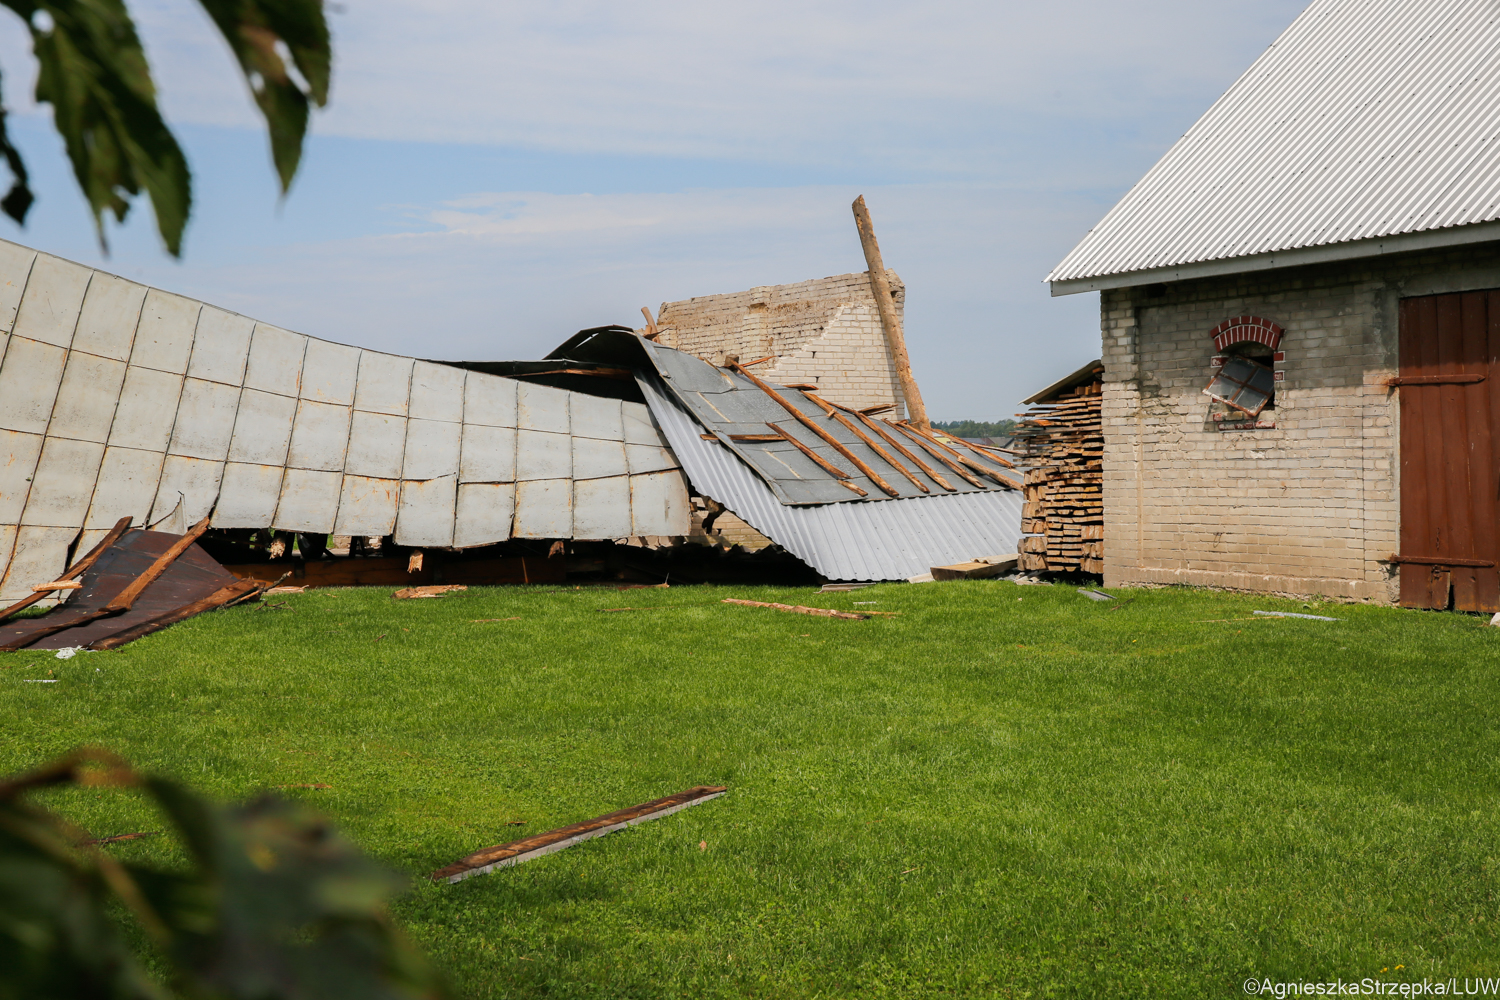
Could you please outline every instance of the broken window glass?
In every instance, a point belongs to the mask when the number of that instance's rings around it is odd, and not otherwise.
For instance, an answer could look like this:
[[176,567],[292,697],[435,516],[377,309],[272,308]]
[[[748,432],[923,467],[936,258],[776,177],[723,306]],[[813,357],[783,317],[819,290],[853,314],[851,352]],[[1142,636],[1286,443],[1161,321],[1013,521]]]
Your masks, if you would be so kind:
[[1213,378],[1204,393],[1252,417],[1257,417],[1273,397],[1275,384],[1273,369],[1249,358],[1236,356],[1227,358],[1222,368]]

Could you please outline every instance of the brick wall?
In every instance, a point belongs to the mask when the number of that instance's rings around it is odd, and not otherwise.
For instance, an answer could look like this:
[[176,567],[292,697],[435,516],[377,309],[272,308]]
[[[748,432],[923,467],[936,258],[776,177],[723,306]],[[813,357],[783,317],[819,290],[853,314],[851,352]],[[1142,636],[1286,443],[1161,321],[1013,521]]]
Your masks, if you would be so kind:
[[[1380,383],[1398,370],[1398,302],[1401,297],[1500,287],[1500,243],[1102,292],[1101,329],[1105,364],[1105,584],[1180,583],[1394,603],[1398,594],[1395,568],[1380,561],[1399,549],[1398,394]],[[1263,413],[1258,429],[1226,430],[1212,416],[1227,409],[1201,393],[1213,373],[1214,331],[1226,319],[1260,317],[1282,327],[1275,410]]]
[[[746,363],[773,354],[777,360],[756,367],[754,371],[774,383],[816,382],[822,395],[835,402],[861,408],[889,402],[905,409],[866,271],[777,286],[762,286],[743,292],[705,296],[662,304],[657,324],[663,331],[658,341],[722,366],[733,355]],[[899,316],[904,310],[904,286],[895,272],[887,270]]]

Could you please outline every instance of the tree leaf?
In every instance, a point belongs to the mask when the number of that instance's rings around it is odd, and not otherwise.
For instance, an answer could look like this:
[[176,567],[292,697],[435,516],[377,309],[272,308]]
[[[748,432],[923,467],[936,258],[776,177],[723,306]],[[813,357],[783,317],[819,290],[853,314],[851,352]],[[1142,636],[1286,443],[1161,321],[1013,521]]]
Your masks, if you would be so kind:
[[77,178],[92,209],[101,245],[107,249],[102,215],[109,210],[119,222],[125,219],[132,198],[144,189],[150,197],[160,233],[170,253],[180,256],[182,234],[191,206],[190,176],[184,155],[160,116],[146,58],[133,24],[121,0],[0,0],[28,22],[39,67],[35,98],[53,106],[54,123],[63,139]]
[[199,0],[233,50],[267,122],[274,161],[284,193],[288,190],[299,164],[309,113],[309,104],[326,105],[331,71],[331,42],[321,0]]
[[20,224],[24,225],[25,218],[34,199],[34,193],[30,190],[28,173],[19,152],[10,140],[6,123],[7,111],[0,105],[0,151],[12,175],[13,182],[10,189],[0,201],[0,210]]

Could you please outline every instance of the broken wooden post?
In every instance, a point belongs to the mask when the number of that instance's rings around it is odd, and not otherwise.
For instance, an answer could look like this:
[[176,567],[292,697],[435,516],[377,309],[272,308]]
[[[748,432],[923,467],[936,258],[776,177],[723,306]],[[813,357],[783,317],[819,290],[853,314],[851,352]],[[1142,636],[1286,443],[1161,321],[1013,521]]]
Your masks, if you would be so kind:
[[930,423],[917,384],[913,376],[900,322],[895,310],[893,294],[888,281],[868,210],[862,195],[853,202],[853,210],[867,264],[870,283],[905,402],[909,420],[920,429],[930,430]]

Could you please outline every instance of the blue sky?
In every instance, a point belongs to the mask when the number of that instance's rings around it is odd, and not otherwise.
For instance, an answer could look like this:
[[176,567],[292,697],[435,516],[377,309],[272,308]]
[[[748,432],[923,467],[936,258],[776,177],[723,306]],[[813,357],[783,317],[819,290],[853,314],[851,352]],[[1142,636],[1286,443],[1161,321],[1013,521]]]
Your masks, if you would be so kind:
[[437,359],[538,358],[580,327],[640,321],[640,305],[864,269],[848,203],[865,194],[888,262],[908,283],[907,339],[933,419],[1001,419],[1028,393],[1097,355],[1096,295],[1050,298],[1041,277],[1298,14],[1303,0],[1082,0],[895,3],[811,0],[733,5],[658,0],[499,5],[471,0],[344,0],[330,16],[335,34],[335,78],[330,108],[316,115],[301,174],[287,199],[278,199],[263,132],[226,49],[192,0],[132,2],[155,69],[163,106],[195,169],[195,210],[180,263],[161,251],[144,200],[124,227],[111,227],[106,259],[47,118],[29,99],[35,69],[19,19],[0,20],[0,60],[13,127],[40,193],[25,230],[0,221],[0,235],[326,339]]

